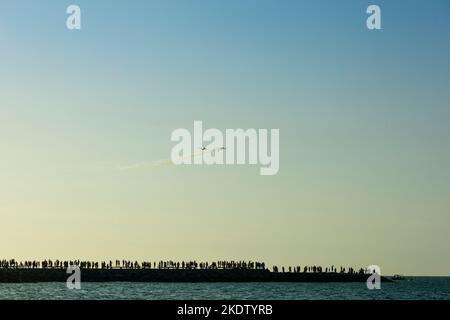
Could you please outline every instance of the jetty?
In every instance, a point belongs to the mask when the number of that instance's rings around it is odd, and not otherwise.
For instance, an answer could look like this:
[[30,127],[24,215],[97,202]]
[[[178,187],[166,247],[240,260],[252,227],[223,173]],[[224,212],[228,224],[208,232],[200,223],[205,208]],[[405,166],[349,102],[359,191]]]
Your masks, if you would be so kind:
[[[80,269],[81,281],[86,282],[191,282],[195,283],[202,282],[366,282],[370,274],[325,273],[306,273],[272,272],[268,270],[214,269],[195,270],[167,269]],[[66,282],[70,274],[65,269],[0,269],[0,283],[26,283],[49,282]],[[381,276],[381,281],[390,281],[390,280]]]
[[[194,260],[177,262],[171,261],[147,261],[141,262],[125,260],[106,261],[96,262],[92,261],[72,260],[17,261],[13,259],[9,260],[3,259],[0,263],[0,283],[66,282],[73,273],[78,272],[82,282],[230,282],[366,282],[375,271],[361,268],[357,271],[351,267],[347,268],[341,267],[337,268],[333,265],[325,268],[318,266],[295,266],[283,267],[273,266],[271,271],[264,262],[246,261],[232,261],[198,262]],[[392,281],[387,278],[381,277],[381,281]]]

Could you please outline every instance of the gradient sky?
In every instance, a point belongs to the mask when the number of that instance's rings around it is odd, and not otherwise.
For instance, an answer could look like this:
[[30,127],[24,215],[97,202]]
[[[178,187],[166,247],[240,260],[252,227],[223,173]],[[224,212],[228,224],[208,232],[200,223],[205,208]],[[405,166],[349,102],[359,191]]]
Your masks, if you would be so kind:
[[[384,274],[450,275],[450,1],[278,1],[274,0],[130,1],[0,1],[0,254],[1,258],[38,259],[48,258],[117,259],[252,259],[280,265],[366,266],[377,263]],[[168,159],[173,145],[169,136],[175,128],[192,128],[194,120],[202,120],[207,128],[280,128],[280,170],[277,176],[259,176],[259,166],[167,166],[117,171],[115,164]],[[365,10],[370,3],[382,6],[382,31],[367,31]],[[82,11],[82,31],[68,31],[65,26],[67,5],[79,4]]]

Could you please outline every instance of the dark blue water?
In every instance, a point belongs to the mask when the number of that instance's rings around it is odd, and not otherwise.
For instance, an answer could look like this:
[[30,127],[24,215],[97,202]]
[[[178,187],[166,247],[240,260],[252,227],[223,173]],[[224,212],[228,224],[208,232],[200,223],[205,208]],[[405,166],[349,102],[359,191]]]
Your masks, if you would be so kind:
[[119,283],[82,283],[82,290],[68,290],[64,283],[10,284],[0,284],[0,299],[62,299],[66,300],[81,299],[146,299],[155,300],[162,299],[166,300],[177,299],[283,299],[291,300],[310,299],[450,299],[450,277],[416,277],[409,281],[397,281],[393,283],[382,283],[381,290],[368,290],[365,283],[129,283],[125,282]]

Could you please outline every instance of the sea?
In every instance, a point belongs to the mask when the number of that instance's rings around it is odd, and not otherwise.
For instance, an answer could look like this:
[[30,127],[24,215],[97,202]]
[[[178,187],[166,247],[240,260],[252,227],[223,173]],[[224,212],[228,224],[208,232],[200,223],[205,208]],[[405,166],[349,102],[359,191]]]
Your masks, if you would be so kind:
[[0,285],[0,299],[17,300],[123,300],[131,299],[136,300],[265,300],[393,300],[450,300],[450,277],[410,277],[405,280],[400,280],[390,283],[382,282],[380,290],[369,290],[365,283],[132,283],[128,282],[82,283],[80,289],[69,290],[64,283],[1,284]]

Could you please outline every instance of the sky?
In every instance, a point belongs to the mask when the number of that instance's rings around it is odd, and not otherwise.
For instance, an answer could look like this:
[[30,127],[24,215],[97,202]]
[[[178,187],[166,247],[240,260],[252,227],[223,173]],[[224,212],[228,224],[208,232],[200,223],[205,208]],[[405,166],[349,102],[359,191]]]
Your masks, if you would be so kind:
[[[450,275],[450,88],[450,2],[444,0],[422,1],[278,1],[274,0],[54,1],[0,0],[0,258],[35,259],[67,259],[208,260],[226,259],[266,261],[267,265],[379,266],[383,274]],[[176,128],[193,128],[194,120],[201,120],[206,128],[276,128],[280,130],[280,170],[276,176],[261,176],[256,165],[190,166],[150,166],[129,170],[118,170],[116,165],[168,159],[174,143],[169,138]],[[66,27],[66,8],[73,3],[81,7],[82,30],[70,32]],[[371,3],[381,6],[382,30],[368,31],[366,9]]]

